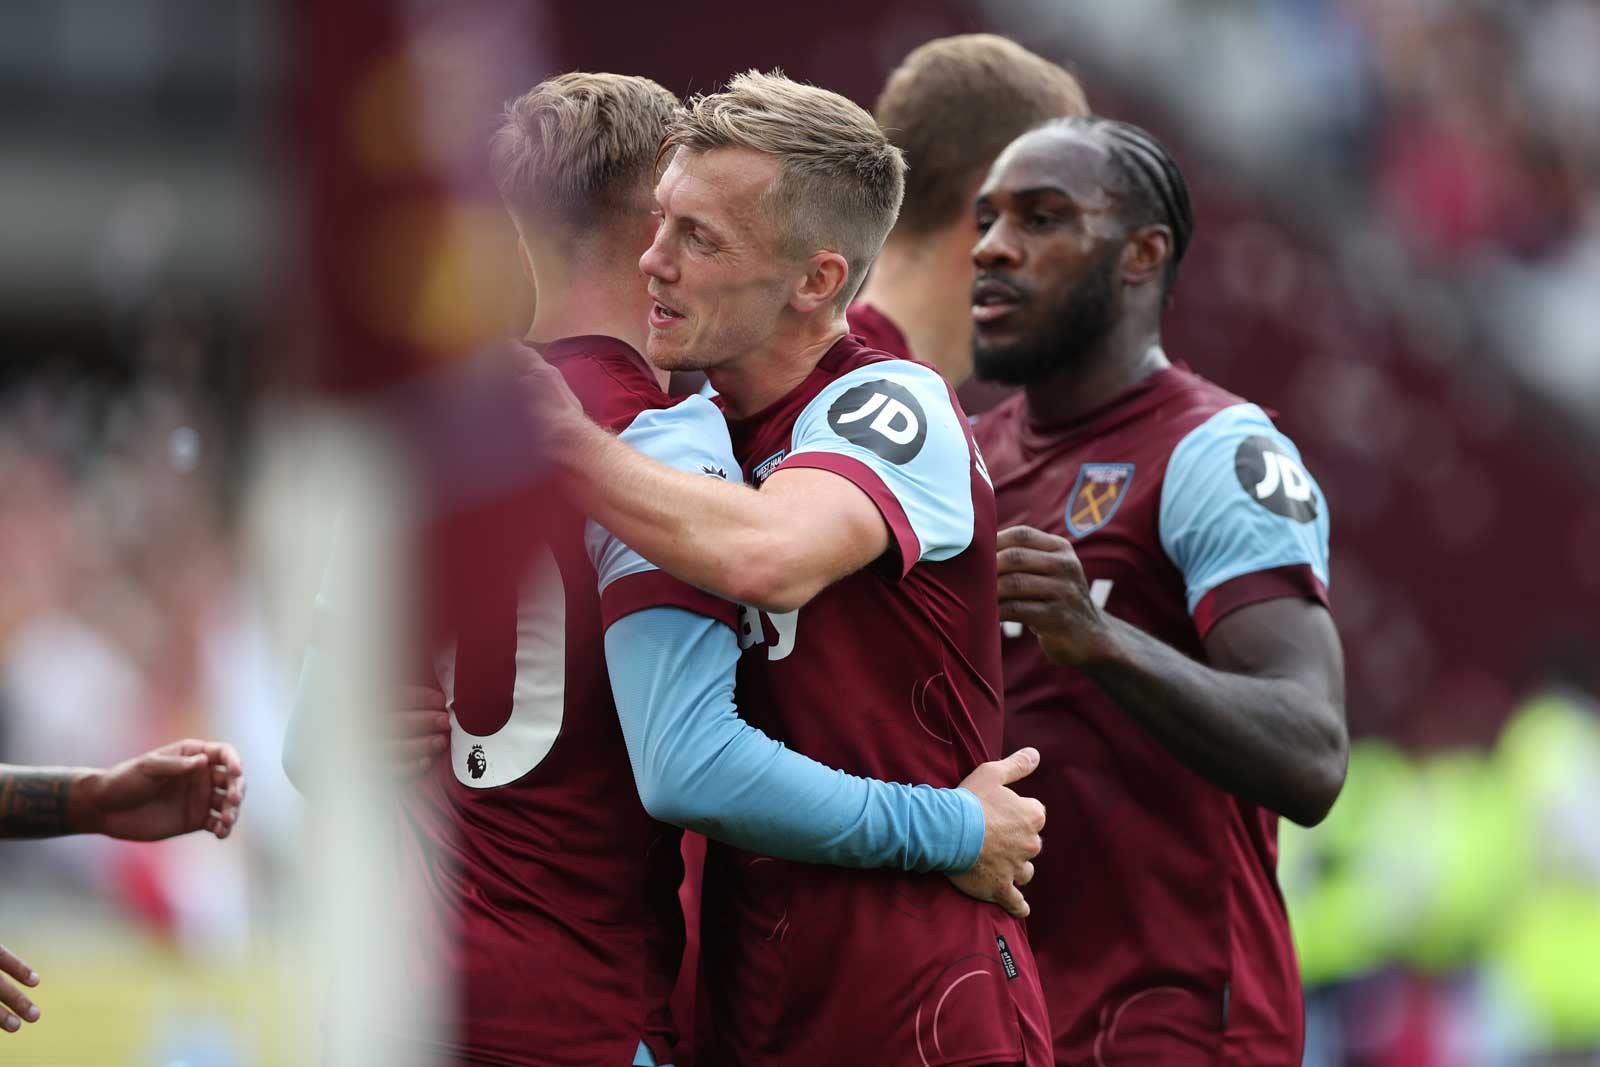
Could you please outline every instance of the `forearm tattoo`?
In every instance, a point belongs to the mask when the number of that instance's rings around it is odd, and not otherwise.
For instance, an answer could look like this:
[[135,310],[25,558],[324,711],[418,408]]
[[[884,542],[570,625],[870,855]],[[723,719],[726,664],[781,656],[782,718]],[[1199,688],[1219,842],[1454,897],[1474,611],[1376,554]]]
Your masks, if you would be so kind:
[[69,792],[75,776],[73,772],[57,769],[37,769],[0,766],[0,838],[45,837],[69,833]]

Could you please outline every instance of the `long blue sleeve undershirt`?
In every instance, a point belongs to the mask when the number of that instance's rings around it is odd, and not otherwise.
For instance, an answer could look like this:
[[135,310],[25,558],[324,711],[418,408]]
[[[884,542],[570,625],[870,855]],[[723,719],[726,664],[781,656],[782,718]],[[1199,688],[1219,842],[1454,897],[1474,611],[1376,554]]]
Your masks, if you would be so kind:
[[730,844],[783,859],[856,868],[895,868],[911,871],[966,871],[977,861],[985,834],[981,803],[968,790],[891,783],[845,774],[793,751],[741,720],[733,700],[734,670],[739,654],[736,635],[724,624],[679,608],[656,607],[628,614],[611,625],[605,635],[606,655],[617,708],[640,796],[651,815]]

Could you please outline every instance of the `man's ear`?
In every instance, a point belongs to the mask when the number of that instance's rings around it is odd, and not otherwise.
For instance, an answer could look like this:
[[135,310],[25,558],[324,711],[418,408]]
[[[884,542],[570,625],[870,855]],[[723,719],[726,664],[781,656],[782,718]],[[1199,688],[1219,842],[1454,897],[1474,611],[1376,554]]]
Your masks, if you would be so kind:
[[809,314],[834,303],[850,279],[850,268],[847,260],[835,251],[820,251],[810,256],[805,265],[805,272],[791,291],[790,306],[802,314]]
[[1119,268],[1121,279],[1125,284],[1140,285],[1152,279],[1158,280],[1174,250],[1171,229],[1164,224],[1153,224],[1141,227],[1131,233],[1120,257]]

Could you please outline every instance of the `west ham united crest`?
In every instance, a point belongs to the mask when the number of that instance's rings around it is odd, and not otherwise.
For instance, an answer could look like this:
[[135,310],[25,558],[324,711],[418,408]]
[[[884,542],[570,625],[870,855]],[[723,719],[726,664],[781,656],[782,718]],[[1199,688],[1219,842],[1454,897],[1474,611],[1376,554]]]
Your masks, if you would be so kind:
[[1069,535],[1079,538],[1086,536],[1107,523],[1118,509],[1130,486],[1136,465],[1120,463],[1098,463],[1082,465],[1069,497],[1065,515],[1065,524]]

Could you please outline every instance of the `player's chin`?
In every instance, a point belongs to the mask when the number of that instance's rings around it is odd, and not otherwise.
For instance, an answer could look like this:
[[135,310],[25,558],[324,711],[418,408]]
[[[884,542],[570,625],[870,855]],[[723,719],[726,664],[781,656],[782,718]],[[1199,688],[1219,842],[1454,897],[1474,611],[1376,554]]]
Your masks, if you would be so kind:
[[645,354],[646,360],[657,369],[670,372],[706,371],[710,365],[706,357],[708,347],[701,339],[685,332],[680,336],[674,335],[658,338],[653,332],[647,340]]
[[973,373],[980,380],[1008,385],[1026,385],[1035,379],[1034,362],[1015,340],[1008,338],[1008,343],[999,343],[986,339],[975,339],[973,347]]
[[1019,321],[1020,316],[1015,312],[1004,317],[990,322],[973,321],[973,338],[974,354],[986,350],[992,352],[1001,351],[1015,346],[1023,337],[1026,331],[1025,325]]
[[665,334],[652,328],[647,338],[644,355],[649,362],[658,369],[668,371],[678,371],[694,369],[688,362],[688,346],[682,343],[680,338],[669,333]]

